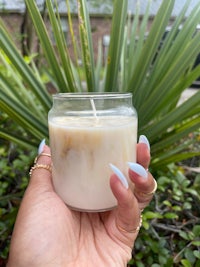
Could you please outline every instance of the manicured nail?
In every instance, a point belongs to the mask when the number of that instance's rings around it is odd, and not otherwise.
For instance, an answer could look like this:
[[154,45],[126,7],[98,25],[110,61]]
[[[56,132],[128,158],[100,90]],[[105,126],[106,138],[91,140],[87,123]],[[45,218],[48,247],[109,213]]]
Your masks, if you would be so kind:
[[139,139],[139,143],[143,143],[146,144],[150,152],[150,144],[146,136],[144,135],[140,135]]
[[128,162],[128,165],[131,170],[136,173],[140,176],[144,178],[145,179],[147,179],[148,175],[147,171],[139,164],[130,162]]
[[125,188],[128,189],[129,185],[128,186],[128,182],[126,178],[122,172],[115,166],[113,164],[109,164],[112,170],[117,176]]
[[43,139],[39,145],[38,150],[38,155],[42,153],[44,149],[45,143],[45,139]]

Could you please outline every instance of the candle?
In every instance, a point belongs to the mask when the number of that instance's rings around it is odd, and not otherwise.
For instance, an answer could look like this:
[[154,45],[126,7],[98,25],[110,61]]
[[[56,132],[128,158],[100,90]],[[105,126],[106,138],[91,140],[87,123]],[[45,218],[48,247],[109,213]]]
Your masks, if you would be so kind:
[[[116,165],[127,177],[128,171],[127,161],[136,162],[137,118],[135,111],[130,105],[131,94],[103,94],[93,95],[91,103],[91,96],[87,94],[79,95],[64,94],[54,96],[54,106],[49,114],[49,132],[53,166],[52,171],[54,188],[68,206],[73,209],[92,212],[109,210],[116,206],[116,200],[110,188],[109,183],[110,176],[112,173],[109,164],[110,163]],[[127,103],[124,106],[123,102]]]

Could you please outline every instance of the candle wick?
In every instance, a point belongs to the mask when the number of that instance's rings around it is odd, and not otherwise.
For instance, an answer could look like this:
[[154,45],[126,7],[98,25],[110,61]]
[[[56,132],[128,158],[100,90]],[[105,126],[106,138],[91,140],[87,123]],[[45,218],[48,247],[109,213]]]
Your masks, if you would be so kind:
[[97,126],[99,123],[99,119],[97,115],[97,112],[96,107],[94,101],[95,100],[91,98],[90,101],[92,108],[96,123]]
[[97,118],[97,114],[95,105],[94,100],[95,99],[90,99],[90,101],[92,108],[94,116]]

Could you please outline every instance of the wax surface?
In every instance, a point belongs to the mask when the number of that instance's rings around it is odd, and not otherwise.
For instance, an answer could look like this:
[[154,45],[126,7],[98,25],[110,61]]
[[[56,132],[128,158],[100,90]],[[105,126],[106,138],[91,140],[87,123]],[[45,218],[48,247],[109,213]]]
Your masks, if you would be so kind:
[[53,167],[53,183],[56,191],[66,203],[73,208],[83,210],[93,211],[100,210],[107,210],[116,206],[116,200],[112,193],[109,184],[110,175],[112,174],[109,163],[115,164],[128,178],[128,168],[127,161],[136,162],[137,120],[135,117],[115,116],[112,117],[101,117],[97,119],[92,117],[57,117],[49,120],[49,124],[50,144],[52,153]]

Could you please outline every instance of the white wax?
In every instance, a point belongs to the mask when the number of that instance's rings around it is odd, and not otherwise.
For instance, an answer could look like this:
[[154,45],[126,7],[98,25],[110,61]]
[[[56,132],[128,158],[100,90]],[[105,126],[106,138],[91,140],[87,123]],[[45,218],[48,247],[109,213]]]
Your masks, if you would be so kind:
[[116,200],[112,193],[109,184],[110,176],[113,170],[110,169],[109,162],[115,165],[128,177],[128,168],[127,161],[136,162],[137,119],[133,117],[118,116],[106,117],[98,117],[98,122],[92,117],[57,117],[50,120],[49,125],[50,142],[53,164],[53,183],[56,191],[69,207],[81,210],[93,211],[110,209],[116,206]]

